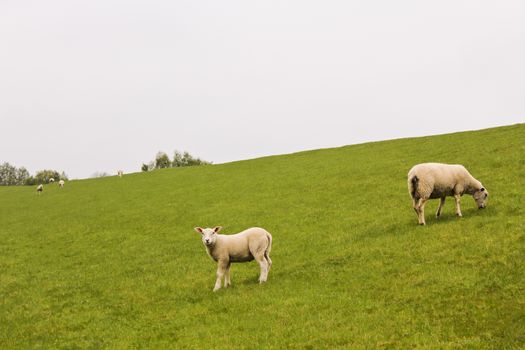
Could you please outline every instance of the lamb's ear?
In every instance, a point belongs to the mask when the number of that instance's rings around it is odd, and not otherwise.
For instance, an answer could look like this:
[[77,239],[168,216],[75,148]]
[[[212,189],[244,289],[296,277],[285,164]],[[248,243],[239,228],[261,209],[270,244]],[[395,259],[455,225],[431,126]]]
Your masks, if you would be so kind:
[[203,230],[204,229],[200,227],[196,227],[193,229],[197,232],[202,234]]
[[217,227],[213,227],[215,228],[213,229],[215,233],[218,233],[222,228],[222,226],[215,226]]
[[484,190],[485,192],[485,188],[483,187],[479,190],[483,192]]

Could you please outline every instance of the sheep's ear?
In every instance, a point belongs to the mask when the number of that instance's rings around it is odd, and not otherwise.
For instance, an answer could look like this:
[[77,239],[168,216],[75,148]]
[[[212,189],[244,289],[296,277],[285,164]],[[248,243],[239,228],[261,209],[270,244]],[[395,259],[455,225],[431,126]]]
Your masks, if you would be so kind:
[[193,229],[197,232],[202,234],[203,230],[204,229],[200,227],[196,227]]
[[485,188],[483,187],[479,190],[483,192],[484,190],[485,192]]
[[217,227],[213,227],[215,228],[213,229],[215,233],[218,233],[222,228],[222,226],[215,226]]

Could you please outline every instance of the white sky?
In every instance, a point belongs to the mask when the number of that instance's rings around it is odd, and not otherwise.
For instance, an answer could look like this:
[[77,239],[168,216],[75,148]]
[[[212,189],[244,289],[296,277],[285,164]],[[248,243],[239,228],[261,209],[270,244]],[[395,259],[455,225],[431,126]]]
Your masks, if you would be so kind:
[[174,1],[56,0],[44,1],[0,0],[0,161],[26,167],[32,172],[45,168],[63,170],[72,178],[85,178],[97,171],[139,171],[142,162],[150,161],[160,149],[172,156],[175,148],[217,163],[282,153],[378,140],[476,129],[525,121],[525,1],[447,1],[342,1],[268,0]]

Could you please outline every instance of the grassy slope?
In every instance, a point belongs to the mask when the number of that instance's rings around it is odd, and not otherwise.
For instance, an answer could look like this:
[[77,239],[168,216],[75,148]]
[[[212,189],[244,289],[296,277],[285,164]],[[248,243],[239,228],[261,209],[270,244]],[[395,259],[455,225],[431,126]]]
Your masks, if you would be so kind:
[[[206,167],[163,170],[145,174],[68,182],[63,190],[48,185],[40,198],[31,187],[0,188],[0,348],[166,348],[371,348],[514,348],[525,344],[525,227],[522,203],[525,192],[525,124],[472,132],[374,143],[298,153]],[[492,194],[487,210],[478,211],[470,197],[463,197],[463,219],[455,218],[452,199],[447,199],[442,219],[432,218],[437,202],[427,204],[427,227],[419,227],[406,188],[406,173],[413,164],[425,161],[464,163]],[[193,227],[220,225],[230,234],[251,226],[263,226],[273,233],[273,267],[267,285],[257,285],[258,267],[254,262],[232,266],[233,288],[212,293],[216,265],[209,260]]]

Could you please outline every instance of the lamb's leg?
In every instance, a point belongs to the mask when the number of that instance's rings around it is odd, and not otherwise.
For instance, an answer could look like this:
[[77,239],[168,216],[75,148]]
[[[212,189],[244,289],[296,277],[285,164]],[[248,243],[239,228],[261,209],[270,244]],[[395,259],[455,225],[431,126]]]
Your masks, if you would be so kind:
[[413,202],[413,207],[416,214],[416,217],[417,215],[419,219],[418,203],[418,199],[417,201],[414,197]]
[[418,221],[420,225],[424,225],[426,224],[425,222],[424,207],[427,200],[428,199],[420,198],[417,203],[416,208],[418,215]]
[[456,214],[457,216],[462,217],[462,215],[460,207],[460,203],[461,195],[459,194],[455,194],[454,197],[455,198]]
[[225,287],[227,287],[231,285],[230,272],[231,263],[228,263],[227,268],[226,266],[225,277],[225,284],[224,282]]
[[268,267],[269,264],[265,257],[264,258],[264,253],[261,253],[255,256],[255,258],[260,266],[260,273],[259,282],[261,283],[266,282],[268,274],[269,266]]
[[228,263],[223,261],[218,261],[217,277],[216,282],[213,291],[216,291],[221,288],[221,285],[222,279],[225,273],[226,269]]
[[440,217],[441,213],[442,213],[442,209],[445,202],[445,197],[442,197],[440,200],[440,201],[436,214],[436,218]]

